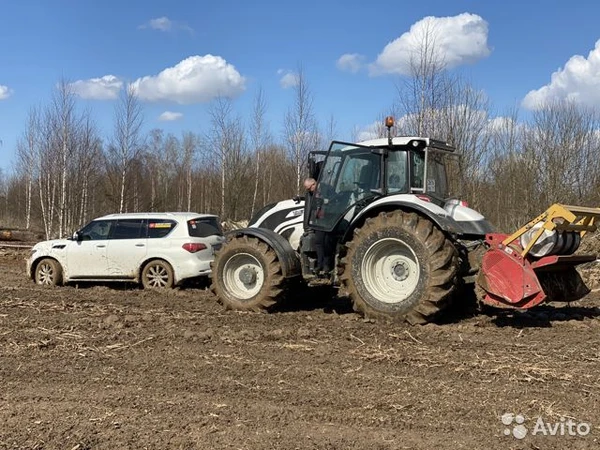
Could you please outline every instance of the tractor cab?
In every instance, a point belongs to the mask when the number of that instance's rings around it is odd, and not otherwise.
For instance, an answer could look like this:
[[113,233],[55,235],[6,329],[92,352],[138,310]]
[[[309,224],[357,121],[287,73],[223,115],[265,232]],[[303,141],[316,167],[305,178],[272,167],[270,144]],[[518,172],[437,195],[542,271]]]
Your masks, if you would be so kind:
[[313,197],[307,204],[306,226],[310,229],[329,232],[343,228],[366,206],[372,202],[383,197],[402,195],[416,195],[422,200],[435,203],[442,207],[448,198],[455,190],[448,180],[459,178],[449,171],[457,171],[458,165],[452,166],[452,162],[457,160],[457,155],[452,147],[440,141],[426,138],[402,137],[376,139],[356,144],[334,141],[322,160],[323,152],[314,152],[308,160],[312,178],[317,179],[317,186]]

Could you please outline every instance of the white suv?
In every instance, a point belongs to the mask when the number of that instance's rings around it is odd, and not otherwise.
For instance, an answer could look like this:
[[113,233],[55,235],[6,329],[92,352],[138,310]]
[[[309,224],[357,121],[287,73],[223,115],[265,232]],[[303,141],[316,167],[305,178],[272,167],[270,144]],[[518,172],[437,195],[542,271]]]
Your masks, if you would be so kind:
[[133,281],[141,283],[146,288],[169,288],[179,284],[186,279],[209,275],[214,253],[222,244],[224,239],[218,216],[187,212],[183,213],[139,213],[107,215],[93,220],[70,238],[40,242],[33,247],[31,256],[27,261],[27,275],[38,284],[55,285],[76,281]]

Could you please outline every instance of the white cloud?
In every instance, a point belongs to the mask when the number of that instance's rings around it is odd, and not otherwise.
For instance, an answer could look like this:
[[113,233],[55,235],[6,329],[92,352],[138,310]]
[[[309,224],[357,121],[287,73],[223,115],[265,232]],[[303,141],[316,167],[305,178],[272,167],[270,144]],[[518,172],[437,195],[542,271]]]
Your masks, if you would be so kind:
[[280,82],[280,86],[285,89],[294,87],[299,84],[299,76],[298,74],[288,70],[279,69],[277,73],[281,75]]
[[504,116],[497,116],[488,120],[487,127],[487,131],[493,133],[502,133],[513,129],[519,125],[515,122],[513,118]]
[[587,106],[597,106],[600,101],[600,40],[598,40],[593,50],[589,52],[587,59],[583,56],[579,55],[572,56],[567,62],[563,68],[558,70],[551,75],[550,83],[536,90],[530,91],[525,97],[522,103],[525,108],[536,109],[547,103],[559,100],[565,100]]
[[[378,138],[387,137],[388,133],[383,116],[381,119],[370,124],[358,130],[357,134],[357,138],[359,142]],[[397,136],[414,134],[411,129],[411,125],[414,121],[416,116],[411,114],[412,115],[402,115],[404,116],[394,118],[394,127],[391,132]]]
[[123,86],[123,81],[113,75],[106,75],[99,78],[94,78],[86,80],[79,80],[72,83],[70,85],[74,93],[84,99],[101,100],[112,100],[117,98],[121,89]]
[[370,124],[361,129],[359,129],[356,135],[357,141],[361,142],[374,139],[385,136],[385,127],[381,121],[377,121]]
[[163,17],[152,19],[148,22],[148,26],[153,29],[163,31],[167,31],[171,30],[173,26],[173,22],[168,18],[163,16]]
[[432,59],[442,64],[448,69],[477,61],[488,56],[491,51],[487,45],[488,29],[488,23],[476,14],[465,13],[452,17],[426,17],[413,24],[409,30],[393,41],[387,44],[370,68],[371,75],[390,73],[405,75],[411,75],[411,62],[420,57],[420,53],[428,48],[433,52]]
[[165,111],[159,116],[158,120],[161,121],[175,121],[181,119],[183,116],[183,114],[178,112]]
[[12,90],[7,87],[9,86],[1,85],[0,86],[0,100],[4,100],[8,98],[12,94]]
[[[504,116],[490,117],[487,111],[475,109],[463,104],[459,104],[450,107],[445,110],[438,109],[429,111],[424,118],[424,124],[425,128],[433,127],[434,122],[439,133],[441,132],[437,138],[444,135],[444,125],[439,126],[448,120],[442,120],[443,116],[453,116],[462,118],[468,120],[467,127],[472,127],[476,130],[484,129],[482,130],[490,134],[498,134],[507,133],[513,130],[518,131],[522,130],[524,125],[517,122],[511,117]],[[394,119],[395,125],[392,131],[395,136],[416,136],[415,131],[417,127],[417,122],[423,119],[415,114],[412,113],[403,115]],[[383,118],[361,128],[357,129],[356,136],[358,141],[364,141],[388,136]],[[421,136],[427,136],[426,132]],[[435,138],[437,136],[428,136]]]
[[221,57],[208,54],[204,56],[191,56],[172,67],[165,69],[157,75],[139,78],[132,83],[132,87],[141,100],[152,101],[171,101],[181,104],[187,104],[207,102],[219,96],[234,97],[245,90],[245,79],[234,67]]
[[362,55],[355,53],[350,54],[344,54],[337,60],[336,65],[338,69],[354,73],[358,72],[363,66],[365,57]]
[[193,29],[186,24],[174,21],[165,16],[160,17],[152,19],[137,28],[142,29],[151,29],[160,31],[167,32],[179,29],[184,30],[189,32],[193,32]]

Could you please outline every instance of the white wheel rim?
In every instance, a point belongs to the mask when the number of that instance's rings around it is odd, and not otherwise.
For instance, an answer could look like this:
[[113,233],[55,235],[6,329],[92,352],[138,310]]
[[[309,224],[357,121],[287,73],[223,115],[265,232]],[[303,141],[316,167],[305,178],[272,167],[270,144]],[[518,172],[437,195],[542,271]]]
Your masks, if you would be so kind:
[[239,299],[246,300],[250,299],[259,293],[264,283],[264,270],[258,259],[252,255],[247,253],[239,253],[228,260],[225,265],[223,271],[223,279],[226,289],[235,297]]
[[38,271],[38,283],[44,285],[48,285],[52,284],[54,277],[54,271],[52,266],[48,263],[44,263],[39,266]]
[[415,253],[409,246],[399,239],[391,238],[384,238],[371,245],[364,255],[361,266],[361,270],[365,287],[374,298],[383,303],[390,304],[400,303],[407,299],[417,288],[420,276],[420,266]]
[[169,276],[167,269],[161,265],[156,264],[150,266],[146,274],[147,284],[151,287],[156,288],[160,288],[168,286]]

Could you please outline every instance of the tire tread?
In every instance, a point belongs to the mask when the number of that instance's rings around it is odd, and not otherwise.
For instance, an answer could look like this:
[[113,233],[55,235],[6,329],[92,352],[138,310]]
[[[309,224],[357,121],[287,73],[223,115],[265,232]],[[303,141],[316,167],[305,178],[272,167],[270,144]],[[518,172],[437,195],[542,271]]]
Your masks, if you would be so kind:
[[[439,316],[445,308],[449,307],[453,293],[457,287],[458,261],[458,253],[453,245],[443,233],[429,220],[412,212],[394,211],[381,213],[375,217],[368,219],[362,227],[354,231],[353,239],[346,244],[347,252],[346,256],[340,260],[338,271],[342,286],[350,296],[354,310],[368,318],[405,321],[412,325],[430,322]],[[380,230],[392,226],[402,228],[417,238],[423,245],[426,250],[430,276],[425,295],[421,299],[411,310],[403,314],[391,314],[377,310],[361,297],[352,278],[352,262],[357,255],[357,249],[361,241]]]

